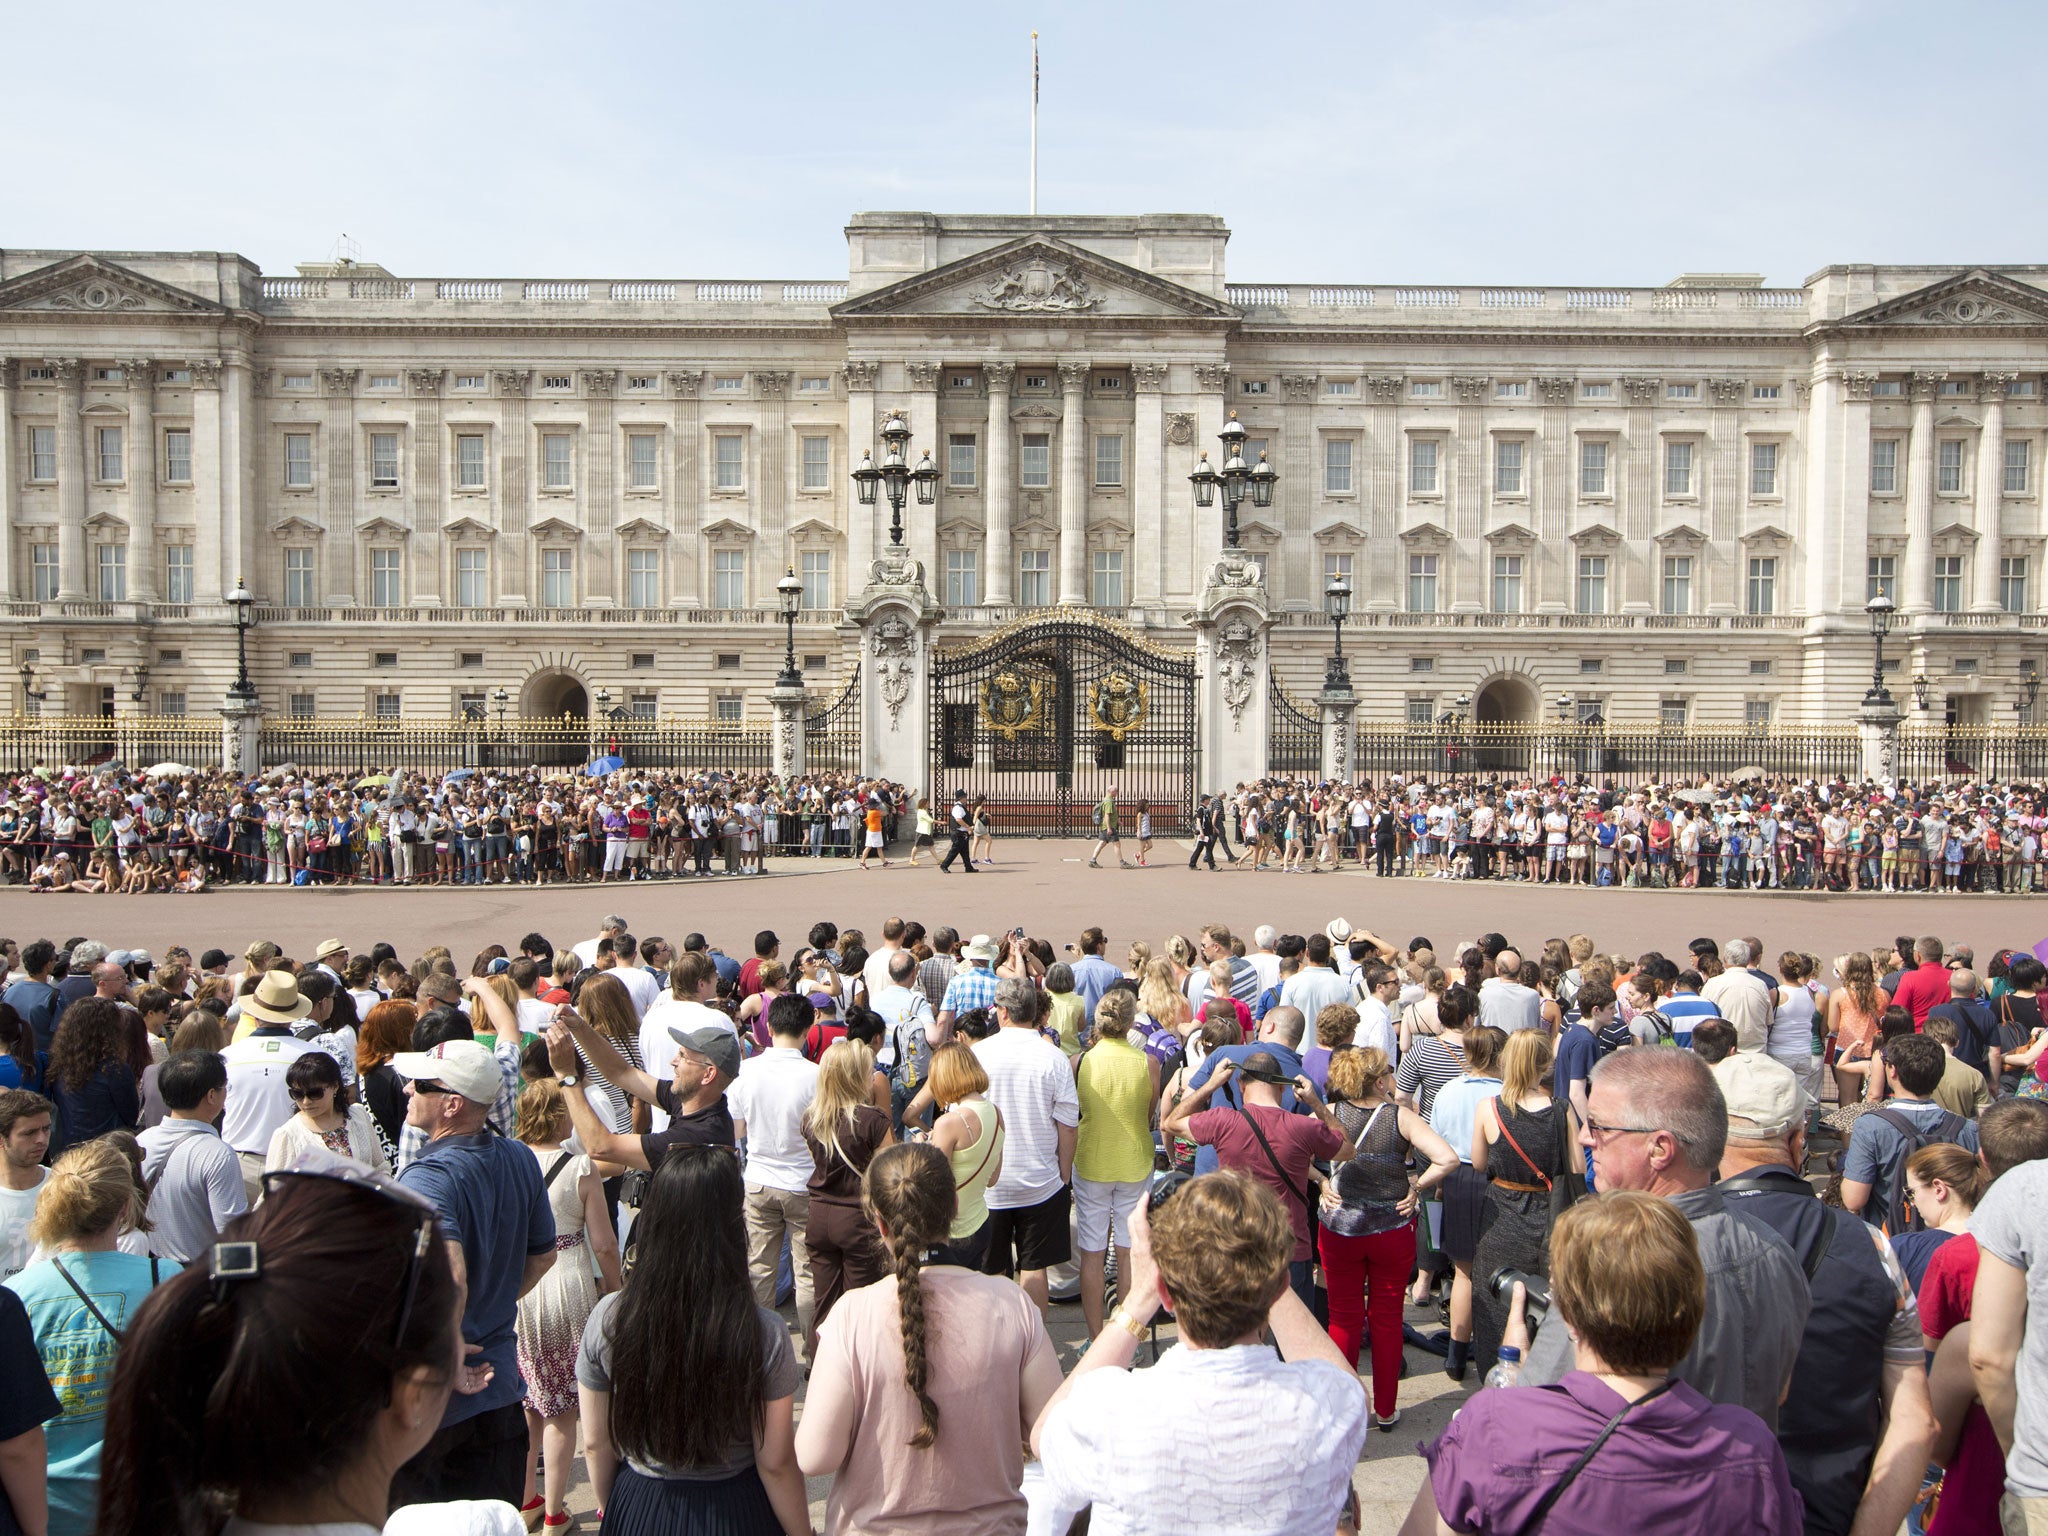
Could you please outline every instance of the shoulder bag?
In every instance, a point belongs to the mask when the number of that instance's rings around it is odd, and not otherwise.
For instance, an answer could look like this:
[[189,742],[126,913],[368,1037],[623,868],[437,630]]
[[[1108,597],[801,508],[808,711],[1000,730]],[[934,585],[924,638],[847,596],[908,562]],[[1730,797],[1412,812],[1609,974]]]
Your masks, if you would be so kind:
[[1284,1188],[1297,1199],[1301,1201],[1305,1209],[1313,1209],[1305,1187],[1297,1188],[1277,1158],[1265,1134],[1254,1117],[1249,1116],[1247,1107],[1241,1102],[1235,1106],[1249,1126]]
[[[117,1346],[125,1342],[124,1334],[112,1324],[58,1257],[52,1254],[50,1262],[94,1318],[110,1336]],[[160,1282],[159,1259],[153,1254],[149,1259],[153,1288]]]
[[1521,1528],[1525,1536],[1538,1530],[1557,1501],[1576,1479],[1593,1457],[1616,1431],[1632,1409],[1667,1393],[1675,1384],[1676,1378],[1669,1378],[1639,1398],[1626,1404],[1608,1420],[1594,1440],[1579,1456],[1558,1481],[1549,1488]]

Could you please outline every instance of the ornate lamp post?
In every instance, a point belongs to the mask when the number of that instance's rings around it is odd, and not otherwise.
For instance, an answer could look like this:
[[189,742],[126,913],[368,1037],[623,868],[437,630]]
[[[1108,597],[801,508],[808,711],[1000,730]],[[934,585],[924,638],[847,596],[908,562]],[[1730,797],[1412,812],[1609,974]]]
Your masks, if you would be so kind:
[[47,698],[47,690],[34,688],[35,673],[32,664],[24,661],[19,670],[21,681],[25,713],[32,716],[39,715],[41,703]]
[[1246,466],[1242,452],[1248,434],[1233,410],[1218,437],[1223,446],[1223,470],[1212,470],[1206,451],[1201,456],[1196,470],[1190,475],[1197,508],[1212,507],[1217,490],[1221,486],[1226,513],[1225,548],[1234,551],[1239,547],[1238,509],[1248,493],[1256,508],[1270,507],[1278,476],[1262,450],[1257,466]]
[[791,567],[776,585],[781,614],[786,628],[785,664],[776,682],[776,687],[802,689],[803,677],[796,664],[794,649],[794,626],[802,607],[803,583]]
[[1895,605],[1889,597],[1881,592],[1866,603],[1865,609],[1874,643],[1874,659],[1872,683],[1864,698],[1866,708],[1879,704],[1892,705],[1893,699],[1884,681],[1884,641],[1895,619]]
[[1923,673],[1916,673],[1911,680],[1916,710],[1925,711],[1929,708],[1931,684],[1931,679]]
[[873,463],[871,453],[864,451],[860,465],[852,472],[860,505],[875,506],[878,488],[885,488],[892,514],[890,546],[899,551],[903,545],[902,513],[910,485],[915,484],[917,503],[925,507],[934,504],[938,472],[927,449],[913,469],[905,458],[911,432],[901,413],[892,411],[879,431],[884,447],[884,459],[879,467]]
[[492,700],[496,708],[500,733],[503,734],[505,727],[505,719],[510,697],[509,693],[503,686],[499,686],[492,694]]
[[151,669],[145,664],[134,667],[131,682],[131,702],[140,704],[145,700],[147,685],[151,676]]
[[[1901,711],[1884,682],[1884,641],[1895,619],[1895,604],[1882,591],[1865,605],[1874,644],[1873,680],[1863,699],[1859,722],[1862,778],[1876,782],[1888,782],[1895,777]],[[1915,694],[1921,708],[1925,709],[1925,678],[1915,678]]]
[[232,608],[237,640],[237,675],[228,697],[239,703],[253,703],[257,697],[248,673],[246,651],[246,637],[253,624],[254,597],[248,590],[244,581],[238,578],[237,587],[224,599]]
[[1333,626],[1334,635],[1333,652],[1326,660],[1325,691],[1349,690],[1350,685],[1347,666],[1342,649],[1342,627],[1350,612],[1352,594],[1348,579],[1340,574],[1333,577],[1324,594],[1325,611]]

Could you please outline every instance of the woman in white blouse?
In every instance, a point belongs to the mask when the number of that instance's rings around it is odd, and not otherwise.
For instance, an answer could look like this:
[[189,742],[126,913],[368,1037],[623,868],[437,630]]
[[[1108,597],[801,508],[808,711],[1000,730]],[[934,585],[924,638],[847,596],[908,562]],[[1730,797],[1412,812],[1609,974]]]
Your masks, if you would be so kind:
[[316,1147],[347,1158],[375,1171],[388,1174],[392,1171],[368,1109],[360,1104],[340,1105],[342,1080],[339,1062],[322,1050],[309,1050],[293,1061],[286,1074],[288,1094],[299,1110],[273,1133],[266,1155],[266,1171],[290,1167],[304,1150]]

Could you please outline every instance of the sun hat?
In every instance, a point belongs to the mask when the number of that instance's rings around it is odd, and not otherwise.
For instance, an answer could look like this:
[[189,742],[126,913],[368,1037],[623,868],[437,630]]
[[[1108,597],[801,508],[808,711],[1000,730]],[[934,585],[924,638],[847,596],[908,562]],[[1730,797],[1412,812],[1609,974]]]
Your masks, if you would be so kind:
[[315,951],[314,957],[316,961],[324,960],[335,953],[347,953],[347,947],[339,938],[331,938],[321,942]]
[[392,1056],[390,1064],[398,1074],[408,1079],[440,1082],[467,1101],[487,1106],[495,1104],[503,1086],[503,1076],[491,1051],[474,1040],[443,1040],[427,1052],[403,1052]]
[[994,942],[988,934],[976,934],[966,945],[962,946],[960,953],[965,958],[971,961],[979,961],[993,964],[997,957],[997,952]]
[[301,996],[296,979],[288,971],[272,970],[264,973],[253,993],[242,999],[241,1010],[244,1015],[272,1024],[287,1024],[306,1018],[310,1013],[314,1004]]

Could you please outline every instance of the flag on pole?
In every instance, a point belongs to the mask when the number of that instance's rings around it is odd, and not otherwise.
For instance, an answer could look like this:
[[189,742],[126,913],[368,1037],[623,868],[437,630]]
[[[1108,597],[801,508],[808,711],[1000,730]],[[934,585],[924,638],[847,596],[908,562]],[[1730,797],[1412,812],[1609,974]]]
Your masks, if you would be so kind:
[[1033,97],[1034,107],[1039,103],[1039,77],[1040,73],[1038,43],[1038,33],[1034,30],[1031,35],[1033,43]]

